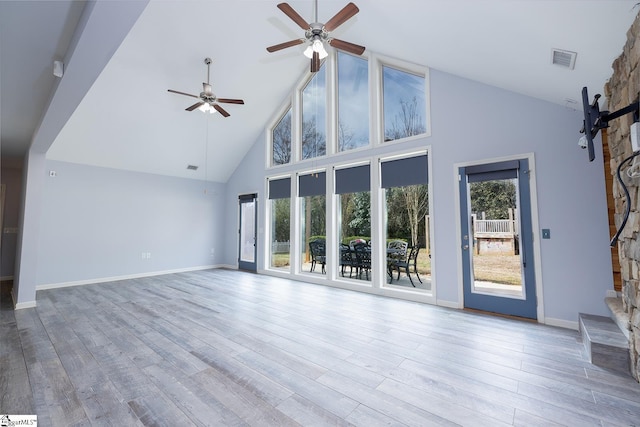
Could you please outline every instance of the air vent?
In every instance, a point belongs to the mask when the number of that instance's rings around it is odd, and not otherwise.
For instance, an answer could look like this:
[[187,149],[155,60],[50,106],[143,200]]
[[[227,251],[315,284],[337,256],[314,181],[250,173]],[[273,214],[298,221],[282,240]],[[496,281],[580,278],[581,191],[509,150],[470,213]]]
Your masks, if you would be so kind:
[[188,165],[187,168],[189,170],[194,170],[194,171],[198,169],[198,166],[194,165]]
[[572,70],[574,69],[577,53],[575,52],[568,51],[556,49],[552,49],[552,63]]

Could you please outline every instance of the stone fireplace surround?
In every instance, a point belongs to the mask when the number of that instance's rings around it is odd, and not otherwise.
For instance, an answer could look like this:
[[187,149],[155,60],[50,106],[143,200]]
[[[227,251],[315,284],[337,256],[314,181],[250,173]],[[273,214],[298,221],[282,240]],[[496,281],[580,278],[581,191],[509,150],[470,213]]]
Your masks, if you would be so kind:
[[[622,277],[622,289],[620,297],[616,299],[607,299],[607,303],[612,311],[614,319],[629,339],[631,368],[631,373],[636,380],[640,381],[640,177],[632,178],[622,175],[631,197],[630,212],[626,226],[622,232],[617,243]],[[627,40],[622,53],[613,63],[613,75],[605,86],[604,93],[608,100],[608,110],[613,112],[625,107],[634,102],[638,102],[640,95],[640,30],[640,12],[627,33]],[[630,127],[634,120],[631,113],[610,122],[607,130],[611,160],[611,170],[614,175],[613,191],[615,210],[615,221],[617,228],[622,222],[627,202],[622,188],[615,177],[617,166],[632,153],[630,138]],[[640,155],[633,161],[640,162]]]

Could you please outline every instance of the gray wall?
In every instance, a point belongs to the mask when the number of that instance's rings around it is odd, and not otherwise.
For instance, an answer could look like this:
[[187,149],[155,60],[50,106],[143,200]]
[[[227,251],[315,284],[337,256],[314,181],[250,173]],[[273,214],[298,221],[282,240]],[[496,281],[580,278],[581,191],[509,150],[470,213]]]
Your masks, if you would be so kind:
[[[224,184],[130,172],[47,160],[38,245],[36,282],[38,286],[107,279],[117,277],[195,268],[219,264],[222,255],[223,229],[226,219],[222,204],[225,193]],[[56,170],[57,177],[48,177],[49,170]],[[150,259],[143,259],[142,252],[152,254]]]
[[[546,318],[561,322],[576,322],[579,311],[606,315],[606,308],[603,301],[606,291],[613,288],[610,256],[604,172],[601,154],[593,163],[589,163],[585,152],[578,148],[577,142],[582,121],[581,112],[465,79],[432,69],[430,75],[432,136],[416,141],[390,145],[339,157],[339,161],[367,158],[374,154],[431,145],[434,216],[435,229],[433,245],[438,301],[459,302],[463,296],[459,295],[457,252],[460,247],[456,237],[459,216],[456,210],[454,164],[528,153],[534,153],[536,166],[533,176],[537,186],[539,228],[551,228],[551,240],[540,240],[542,278]],[[227,218],[237,217],[237,193],[259,190],[263,208],[265,176],[273,172],[265,171],[265,138],[262,134],[227,184]],[[235,249],[225,256],[225,262],[236,265],[237,231],[229,227],[226,236],[226,247]],[[260,209],[260,228],[264,227],[264,209]],[[540,239],[540,230],[534,230],[534,239]],[[601,153],[601,146],[597,144],[596,151]],[[259,239],[264,239],[264,234],[259,232]],[[295,169],[284,167],[282,172]],[[265,257],[259,253],[259,261]]]

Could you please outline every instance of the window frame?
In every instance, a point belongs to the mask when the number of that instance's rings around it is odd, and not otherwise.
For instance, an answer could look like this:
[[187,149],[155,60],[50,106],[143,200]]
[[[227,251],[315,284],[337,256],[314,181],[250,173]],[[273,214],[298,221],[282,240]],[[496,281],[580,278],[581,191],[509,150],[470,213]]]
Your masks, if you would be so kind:
[[[430,71],[428,67],[405,61],[380,55],[377,55],[373,58],[376,78],[375,123],[377,123],[375,145],[389,145],[411,141],[431,136],[430,82]],[[425,107],[425,125],[426,131],[423,133],[389,141],[385,141],[384,104],[384,96],[383,67],[388,67],[403,72],[424,78]]]
[[[265,165],[266,169],[282,168],[295,163],[295,159],[294,155],[296,143],[295,141],[294,132],[295,121],[294,116],[292,96],[289,96],[272,117],[269,122],[266,133],[266,148]],[[273,164],[273,158],[274,153],[273,146],[273,133],[275,129],[285,116],[291,109],[291,160],[289,163],[277,164]]]

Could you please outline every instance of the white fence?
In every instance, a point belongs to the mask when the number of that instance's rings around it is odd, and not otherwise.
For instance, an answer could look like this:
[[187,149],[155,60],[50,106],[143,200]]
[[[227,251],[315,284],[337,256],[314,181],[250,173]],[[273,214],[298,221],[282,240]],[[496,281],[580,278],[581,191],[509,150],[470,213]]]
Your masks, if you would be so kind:
[[276,241],[272,243],[272,248],[271,253],[289,253],[290,251],[290,243],[289,241],[283,242],[285,241],[281,242]]
[[507,236],[513,236],[515,233],[515,220],[474,220],[473,225],[474,235],[476,236],[480,235]]

